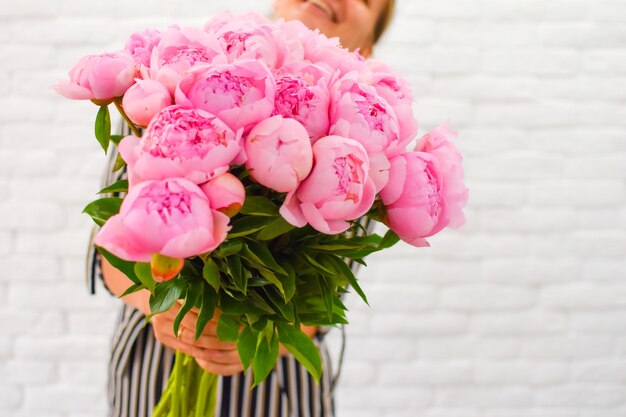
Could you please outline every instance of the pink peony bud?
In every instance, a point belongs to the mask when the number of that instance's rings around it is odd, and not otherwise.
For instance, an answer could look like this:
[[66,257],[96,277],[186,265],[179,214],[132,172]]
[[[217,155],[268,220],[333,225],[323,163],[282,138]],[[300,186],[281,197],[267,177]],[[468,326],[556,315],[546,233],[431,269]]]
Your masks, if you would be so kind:
[[122,203],[119,214],[110,217],[95,238],[95,244],[104,248],[115,255],[125,260],[141,262],[151,262],[155,253],[166,257],[179,259],[194,256],[211,251],[225,240],[229,227],[229,218],[225,214],[211,209],[209,199],[198,186],[187,180],[180,178],[173,178],[160,181],[146,181],[132,187]]
[[104,104],[108,101],[123,95],[134,82],[134,78],[136,74],[136,65],[131,55],[126,50],[98,55],[88,55],[80,59],[69,73],[69,80],[62,80],[56,85],[52,87],[56,92],[70,99],[83,100],[97,100]]
[[132,122],[143,127],[147,126],[155,115],[164,108],[172,104],[172,98],[167,88],[162,84],[157,81],[151,80],[137,80],[136,84],[129,88],[123,99],[122,106],[125,112]]
[[201,188],[209,198],[212,209],[220,211],[231,217],[238,213],[244,203],[245,197],[245,188],[239,179],[230,173],[226,172],[202,185]]
[[295,190],[301,181],[305,179],[311,170],[313,161],[311,143],[306,129],[298,121],[291,119],[284,119],[280,116],[274,116],[259,123],[253,128],[245,142],[245,147],[248,158],[245,166],[250,170],[250,175],[259,183],[278,192],[289,192]]
[[158,254],[154,254],[150,263],[153,279],[157,282],[163,282],[171,279],[177,276],[184,266],[184,259],[177,258],[173,258]]
[[314,166],[312,171],[296,190],[288,193],[284,203],[280,210],[281,215],[294,226],[301,227],[308,223],[317,230],[326,234],[335,234],[343,232],[349,228],[348,220],[353,220],[365,214],[372,206],[375,196],[375,186],[369,175],[369,159],[364,147],[354,140],[337,136],[330,136],[320,139],[313,144]]

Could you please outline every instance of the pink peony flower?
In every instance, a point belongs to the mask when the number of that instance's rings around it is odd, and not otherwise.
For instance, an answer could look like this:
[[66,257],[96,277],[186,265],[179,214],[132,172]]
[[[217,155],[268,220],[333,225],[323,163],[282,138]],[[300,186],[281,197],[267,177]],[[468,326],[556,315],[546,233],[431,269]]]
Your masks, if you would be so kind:
[[208,197],[192,182],[179,178],[172,178],[161,181],[146,181],[130,189],[122,204],[119,214],[111,217],[105,224],[95,238],[95,244],[121,258],[129,261],[150,262],[155,253],[172,258],[185,258],[208,252],[214,249],[225,240],[229,227],[229,218],[224,214],[211,209]]
[[295,190],[303,179],[310,173],[313,162],[311,143],[307,132],[303,125],[295,120],[274,116],[259,123],[253,128],[245,142],[245,147],[248,158],[246,166],[250,171],[250,175],[259,183],[278,192],[289,192]]
[[131,186],[145,180],[162,179],[173,177],[183,177],[195,183],[200,184],[227,171],[230,164],[241,150],[241,131],[235,133],[218,118],[200,109],[188,109],[173,105],[165,108],[156,115],[148,126],[142,139],[129,135],[120,142],[119,150],[129,169],[129,179]]
[[375,88],[377,93],[387,101],[393,110],[397,118],[399,125],[399,141],[391,146],[387,151],[388,156],[392,157],[396,154],[404,152],[407,145],[415,136],[417,132],[417,122],[414,116],[412,107],[413,101],[410,84],[404,79],[395,74],[392,69],[380,61],[372,60],[368,60],[367,62],[372,71],[370,83]]
[[181,28],[173,26],[162,34],[162,39],[152,52],[149,70],[145,70],[144,77],[158,81],[164,84],[173,96],[178,83],[188,70],[197,65],[204,64],[226,63],[226,57],[216,37],[201,30],[193,28]]
[[203,28],[205,32],[216,34],[221,31],[227,26],[233,27],[233,25],[239,25],[236,27],[243,29],[255,27],[262,25],[273,24],[272,21],[257,13],[252,12],[248,12],[237,15],[227,11],[216,15],[206,22]]
[[391,148],[395,150],[399,141],[399,127],[397,117],[387,102],[379,95],[373,87],[357,81],[358,73],[352,73],[336,82],[331,91],[330,119],[331,123],[330,134],[339,135],[357,140],[362,144],[369,154],[384,152]]
[[140,64],[146,67],[150,66],[151,53],[154,48],[161,40],[161,31],[154,29],[147,29],[141,32],[133,33],[125,46],[125,50],[131,54],[137,64]]
[[128,89],[123,99],[122,106],[125,112],[132,122],[143,127],[147,126],[155,115],[164,108],[172,104],[172,98],[168,90],[164,85],[157,81],[151,80],[137,80],[135,84]]
[[357,81],[358,73],[352,73],[335,83],[332,90],[330,109],[330,133],[355,139],[361,143],[367,151],[372,165],[371,175],[375,183],[377,192],[383,188],[388,180],[389,156],[397,153],[400,145],[398,120],[393,110],[385,100],[377,94],[373,87]]
[[219,42],[230,64],[241,60],[261,60],[271,69],[279,68],[283,66],[286,58],[291,56],[290,45],[289,40],[282,36],[281,32],[277,30],[277,26],[273,24],[251,24],[247,21],[235,20],[221,27],[216,33]]
[[329,119],[328,115],[330,102],[329,83],[331,75],[328,71],[319,66],[311,64],[294,64],[281,68],[277,75],[276,84],[276,93],[274,114],[283,116],[285,118],[292,118],[303,124],[313,141],[328,135],[329,127]]
[[326,234],[335,234],[343,232],[349,228],[348,220],[353,220],[363,215],[371,208],[375,195],[375,186],[369,175],[369,158],[363,146],[354,140],[337,136],[329,136],[320,139],[313,144],[314,165],[312,171],[296,190],[287,194],[284,204],[280,209],[281,215],[292,225],[301,227],[308,223],[317,230]]
[[460,227],[465,221],[464,215],[462,210],[468,199],[468,192],[463,180],[464,175],[462,165],[463,157],[451,140],[457,137],[457,133],[449,130],[446,124],[440,126],[418,139],[414,150],[420,152],[425,152],[436,157],[439,164],[439,168],[444,178],[446,189],[446,195],[452,203],[448,205],[450,222],[450,227]]
[[209,198],[210,202],[211,208],[222,212],[232,217],[240,211],[245,199],[245,189],[239,178],[227,172],[211,180],[202,185],[201,188]]
[[457,150],[451,144],[438,149],[439,157],[435,153],[419,152],[414,151],[401,154],[391,160],[390,177],[388,185],[379,193],[386,207],[387,225],[398,234],[401,239],[414,246],[429,246],[425,238],[435,234],[447,226],[458,227],[464,223],[463,208],[467,200],[467,190],[463,183],[462,176],[458,175],[461,170],[461,160]]
[[271,116],[274,107],[275,91],[275,83],[274,78],[265,65],[261,61],[251,60],[230,64],[200,67],[189,71],[187,76],[181,80],[177,88],[175,97],[176,103],[189,107],[194,107],[202,109],[216,115],[234,130],[243,128],[246,133],[257,123]]
[[69,80],[62,80],[56,85],[52,87],[57,93],[71,99],[109,101],[116,97],[122,96],[135,81],[136,65],[131,55],[124,51],[95,55],[88,55],[80,59],[69,73]]

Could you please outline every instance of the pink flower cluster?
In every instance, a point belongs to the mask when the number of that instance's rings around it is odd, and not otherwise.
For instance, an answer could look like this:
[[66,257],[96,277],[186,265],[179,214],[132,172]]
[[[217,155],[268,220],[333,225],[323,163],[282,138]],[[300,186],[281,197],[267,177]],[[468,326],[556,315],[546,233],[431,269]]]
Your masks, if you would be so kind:
[[308,224],[323,234],[342,233],[350,227],[349,222],[367,214],[376,204],[382,211],[382,219],[408,243],[419,246],[427,244],[424,239],[448,225],[461,225],[467,194],[462,178],[461,156],[450,140],[453,135],[442,126],[419,140],[415,150],[405,150],[418,132],[412,109],[413,98],[408,83],[381,62],[368,61],[297,21],[273,23],[255,14],[236,16],[224,13],[208,22],[202,29],[172,26],[164,31],[150,29],[132,35],[124,50],[107,54],[85,57],[69,72],[69,78],[53,88],[62,95],[75,99],[90,99],[100,103],[116,100],[133,123],[144,129],[143,137],[130,136],[123,139],[118,148],[129,169],[130,189],[119,214],[108,220],[95,242],[126,259],[144,261],[154,254],[177,258],[193,256],[213,249],[226,238],[229,220],[246,199],[244,185],[229,172],[233,166],[245,165],[254,181],[284,196],[280,213],[290,223],[299,227]]

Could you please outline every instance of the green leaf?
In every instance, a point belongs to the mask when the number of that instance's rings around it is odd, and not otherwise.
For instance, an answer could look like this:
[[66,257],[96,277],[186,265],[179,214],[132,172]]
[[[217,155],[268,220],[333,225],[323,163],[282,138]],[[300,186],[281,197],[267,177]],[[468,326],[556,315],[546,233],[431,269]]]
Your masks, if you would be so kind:
[[238,239],[229,239],[222,243],[213,253],[216,257],[227,257],[234,254],[239,252],[242,249],[243,245],[242,241]]
[[287,323],[277,322],[279,340],[296,359],[309,371],[316,381],[319,381],[322,370],[320,354],[312,341],[306,334]]
[[134,284],[126,290],[119,298],[121,298],[134,293],[143,289],[147,289],[146,288],[143,284]]
[[333,294],[329,285],[324,275],[320,275],[318,280],[321,290],[322,295],[326,309],[329,321],[331,320],[333,315],[333,305],[334,307],[333,298]]
[[249,295],[249,302],[241,302],[233,298],[226,296],[221,297],[220,302],[220,308],[223,313],[232,314],[273,314],[274,310],[258,297],[254,293],[250,292]]
[[113,170],[113,172],[114,172],[122,168],[126,165],[126,163],[122,157],[118,152]]
[[261,243],[254,241],[249,240],[244,247],[243,251],[247,259],[256,262],[281,274],[287,275],[287,272],[277,263],[272,254],[268,248],[265,243]]
[[295,294],[296,286],[296,275],[294,267],[288,262],[284,262],[282,266],[287,271],[287,275],[282,277],[282,283],[284,288],[285,294],[285,300],[288,301],[292,299]]
[[295,321],[294,313],[291,307],[285,303],[285,302],[271,287],[267,287],[263,289],[269,299],[269,301],[273,306],[276,311],[276,313],[283,317],[287,321],[291,322]]
[[262,229],[260,231],[257,236],[258,240],[270,240],[275,238],[294,229],[295,227],[286,221],[282,216],[278,216],[277,218]]
[[217,331],[217,335],[220,340],[228,342],[236,342],[239,334],[240,326],[239,322],[235,318],[235,316],[225,314],[221,314],[218,321]]
[[243,215],[266,216],[278,216],[278,207],[269,199],[265,197],[261,196],[246,196],[244,203],[240,211]]
[[184,293],[187,287],[187,282],[176,278],[165,282],[160,283],[155,286],[154,294],[150,296],[150,300],[149,300],[151,312],[150,316],[164,312],[170,309],[176,300],[180,299]]
[[279,279],[272,271],[268,269],[263,267],[257,266],[257,269],[262,276],[268,281],[271,283],[278,289],[282,296],[285,300],[286,302],[285,292],[282,283]]
[[97,249],[100,253],[113,267],[117,269],[129,278],[134,284],[141,285],[142,283],[136,275],[134,271],[135,262],[129,261],[124,260],[112,254],[102,247],[96,246]]
[[200,336],[204,330],[207,323],[213,318],[217,301],[217,295],[213,288],[207,285],[203,285],[202,296],[202,305],[197,319],[196,326],[195,339],[197,340]]
[[128,180],[124,179],[116,182],[102,189],[97,193],[100,194],[109,193],[120,192],[127,192],[128,190]]
[[322,243],[306,245],[305,248],[314,250],[332,252],[340,251],[344,250],[351,251],[360,250],[366,247],[365,245],[358,243],[350,243],[343,241],[345,242]]
[[330,321],[325,313],[304,313],[299,315],[302,323],[310,326],[314,325],[321,326],[330,326],[338,324],[349,324],[345,317],[345,315],[343,314],[334,313]]
[[228,235],[228,239],[244,236],[254,233],[261,229],[273,221],[273,217],[250,216],[242,217],[232,222],[232,228]]
[[265,316],[261,316],[257,321],[251,324],[251,327],[254,332],[259,332],[263,331],[266,327],[268,322],[268,320]]
[[247,279],[244,273],[241,261],[241,258],[237,255],[232,255],[234,256],[227,257],[226,261],[228,265],[229,271],[235,285],[235,287],[245,295],[247,292]]
[[338,269],[344,276],[352,287],[363,300],[367,304],[369,305],[367,298],[359,285],[355,276],[351,269],[348,267],[344,261],[334,256],[329,256],[329,259],[332,259],[332,262],[334,262]]
[[122,135],[111,135],[111,141],[113,142],[117,145],[119,145],[120,141],[126,136]]
[[102,105],[99,110],[97,114],[95,122],[94,131],[96,138],[100,144],[106,154],[108,150],[109,145],[111,138],[111,123],[108,105]]
[[136,275],[144,286],[148,288],[151,293],[154,293],[156,283],[152,275],[150,263],[143,263],[137,262],[134,267],[134,271]]
[[307,261],[315,268],[319,270],[323,273],[332,274],[337,273],[333,270],[326,267],[319,262],[307,253],[303,253]]
[[389,229],[385,234],[380,244],[379,245],[379,249],[385,249],[389,248],[393,246],[400,241],[400,238],[393,230]]
[[184,299],[184,303],[176,316],[174,320],[174,334],[178,334],[180,324],[185,315],[194,307],[197,301],[202,295],[202,283],[196,280],[192,282],[190,286],[187,288],[186,293]]
[[203,269],[203,277],[209,285],[210,285],[216,290],[214,291],[219,291],[220,285],[220,274],[217,266],[214,260],[208,257],[205,262]]
[[254,357],[256,349],[257,343],[257,337],[252,331],[249,327],[244,327],[242,331],[239,335],[239,338],[237,344],[237,348],[241,360],[245,370],[248,369]]
[[[254,384],[255,386],[262,382],[268,376],[270,372],[275,366],[279,351],[279,345],[278,338],[274,332],[269,342],[263,333],[259,333],[258,338],[256,351],[252,365],[254,376]],[[270,321],[267,326],[271,325],[273,329],[273,325]]]
[[118,197],[108,197],[104,198],[101,198],[91,202],[83,209],[83,213],[86,213],[91,216],[94,221],[98,226],[102,226],[108,219],[119,212],[123,199]]

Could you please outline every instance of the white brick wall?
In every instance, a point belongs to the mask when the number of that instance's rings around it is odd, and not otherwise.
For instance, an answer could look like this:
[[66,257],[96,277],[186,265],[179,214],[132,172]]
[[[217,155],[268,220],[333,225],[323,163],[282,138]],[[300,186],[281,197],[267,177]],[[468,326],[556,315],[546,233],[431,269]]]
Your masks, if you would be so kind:
[[[371,268],[361,271],[362,284],[371,298],[371,308],[352,296],[346,360],[337,401],[339,417],[626,417],[626,0],[400,0],[396,24],[376,52],[411,80],[417,99],[416,110],[424,130],[446,119],[461,133],[459,144],[466,156],[467,181],[471,191],[467,227],[431,239],[432,249],[414,250],[404,245],[370,259]],[[105,365],[115,302],[104,294],[91,298],[85,289],[82,264],[90,223],[79,211],[93,197],[104,160],[91,132],[95,108],[56,97],[48,88],[84,54],[119,47],[131,32],[146,26],[163,27],[172,22],[199,24],[219,8],[219,2],[148,0],[125,1],[24,0],[0,2],[0,195],[0,329],[0,417],[103,417],[105,413]],[[233,10],[269,10],[271,2],[229,1]]]

